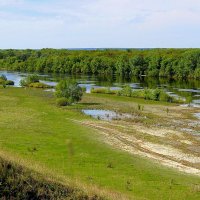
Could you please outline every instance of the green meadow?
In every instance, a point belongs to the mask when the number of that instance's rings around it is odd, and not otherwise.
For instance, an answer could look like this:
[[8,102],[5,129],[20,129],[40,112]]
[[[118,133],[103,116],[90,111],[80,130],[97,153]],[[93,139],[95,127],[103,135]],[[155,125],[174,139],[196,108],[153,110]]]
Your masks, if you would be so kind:
[[[32,88],[14,88],[8,87],[0,90],[0,156],[6,159],[19,164],[46,177],[50,177],[56,182],[61,182],[65,185],[70,184],[82,190],[88,194],[96,194],[107,199],[127,199],[184,200],[194,200],[200,199],[200,178],[196,176],[188,175],[160,165],[146,158],[144,158],[121,151],[104,143],[102,137],[95,129],[85,126],[79,122],[89,119],[95,122],[95,120],[81,113],[80,109],[87,107],[106,107],[119,104],[123,107],[124,104],[134,102],[143,104],[147,101],[138,99],[99,94],[84,94],[83,99],[78,105],[74,105],[64,108],[56,107],[55,98],[52,93]],[[150,104],[163,104],[168,106],[169,104],[165,102],[154,102],[149,101]],[[94,98],[94,105],[91,103]]]

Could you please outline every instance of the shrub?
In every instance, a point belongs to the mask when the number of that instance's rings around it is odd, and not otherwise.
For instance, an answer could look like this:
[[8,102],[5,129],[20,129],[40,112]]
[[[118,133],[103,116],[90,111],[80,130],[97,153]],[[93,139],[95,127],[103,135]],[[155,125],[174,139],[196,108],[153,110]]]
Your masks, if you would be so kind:
[[86,92],[87,88],[85,87],[81,87],[83,93]]
[[14,85],[14,81],[8,80],[4,82],[6,83],[4,84],[9,85]]
[[161,100],[160,99],[161,90],[157,88],[153,90],[152,93],[152,100],[157,101]]
[[57,106],[66,106],[71,104],[71,100],[63,97],[62,98],[58,98],[56,101]]
[[39,77],[36,75],[28,75],[28,76],[20,81],[20,85],[23,87],[29,87],[29,84],[35,83],[39,83]]
[[175,99],[169,95],[165,92],[161,92],[160,97],[160,99],[158,100],[162,101],[171,102],[175,102]]
[[10,80],[7,80],[7,77],[5,75],[1,75],[0,78],[0,84],[4,86],[5,87],[7,85],[14,85],[14,82]]
[[28,75],[26,79],[26,80],[28,84],[32,83],[36,83],[39,82],[39,76],[34,74],[35,75]]
[[31,83],[30,82],[29,87],[38,88],[51,88],[53,87],[46,84],[39,82],[34,82],[36,83]]
[[120,96],[124,96],[131,97],[132,95],[132,88],[128,85],[126,85],[122,90],[118,91],[118,95]]
[[0,77],[1,80],[6,81],[7,81],[7,78],[3,73]]
[[69,99],[70,99],[71,104],[72,103],[77,102],[81,100],[83,93],[83,92],[80,86],[78,86],[77,82],[75,82],[69,79],[64,80],[60,81],[56,87],[56,91],[55,94],[57,98],[64,98],[62,97]]
[[26,81],[27,80],[23,79],[21,80],[20,81],[20,86],[24,87],[28,86]]

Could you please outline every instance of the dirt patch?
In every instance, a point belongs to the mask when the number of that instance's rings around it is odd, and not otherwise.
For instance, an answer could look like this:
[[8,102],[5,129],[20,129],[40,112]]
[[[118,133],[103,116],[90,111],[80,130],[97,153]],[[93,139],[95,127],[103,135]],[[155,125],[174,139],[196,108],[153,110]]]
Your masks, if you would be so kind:
[[[75,121],[77,122],[82,124],[82,125],[90,127],[98,131],[103,137],[104,142],[116,148],[123,150],[132,154],[138,155],[149,158],[157,162],[166,166],[174,168],[187,173],[194,174],[200,176],[200,157],[192,154],[187,154],[183,152],[179,149],[166,145],[159,144],[147,142],[141,139],[137,139],[134,135],[134,131],[132,135],[126,133],[126,131],[119,131],[117,127],[122,127],[126,128],[124,124],[119,121],[117,125],[113,124],[111,126],[108,122],[80,121]],[[183,137],[182,133],[176,131],[163,129],[158,130],[150,129],[139,126],[132,126],[133,130],[140,131],[140,132],[160,137],[166,137],[171,134],[181,135],[181,139]],[[126,127],[130,129],[131,125]],[[187,143],[191,142],[185,139]]]

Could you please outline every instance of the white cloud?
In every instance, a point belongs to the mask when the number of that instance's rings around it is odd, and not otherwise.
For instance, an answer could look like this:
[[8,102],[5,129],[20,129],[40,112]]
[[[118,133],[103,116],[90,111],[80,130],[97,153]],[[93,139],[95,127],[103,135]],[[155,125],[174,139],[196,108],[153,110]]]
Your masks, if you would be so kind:
[[32,48],[53,47],[57,48],[66,47],[188,47],[199,47],[200,41],[197,36],[200,30],[200,0],[168,0],[164,1],[156,0],[75,0],[39,0],[0,0],[0,48]]

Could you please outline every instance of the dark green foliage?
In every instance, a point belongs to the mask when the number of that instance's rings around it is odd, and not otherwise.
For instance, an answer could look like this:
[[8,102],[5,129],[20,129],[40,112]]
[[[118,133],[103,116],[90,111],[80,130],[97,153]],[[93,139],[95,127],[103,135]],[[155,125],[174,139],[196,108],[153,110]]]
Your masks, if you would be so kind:
[[71,104],[71,103],[70,99],[68,99],[64,97],[60,98],[59,97],[56,101],[56,104],[59,106],[66,106]]
[[39,77],[36,75],[28,75],[28,76],[20,81],[20,85],[23,87],[29,87],[30,84],[35,83],[39,83]]
[[78,87],[78,83],[72,80],[68,79],[64,80],[61,80],[56,87],[56,92],[55,94],[57,98],[64,98],[68,99],[68,102],[72,103],[80,101],[82,97],[83,93],[82,89],[79,85]]
[[[164,90],[156,88],[157,89],[146,89],[134,90],[128,85],[126,85],[126,86],[121,89],[123,90],[115,91],[109,89],[111,88],[98,88],[94,89],[94,88],[91,89],[91,93],[111,94],[114,94],[120,96],[133,97],[138,98],[142,98],[148,100],[158,101],[173,102],[180,103],[181,101],[174,98],[167,94]],[[138,108],[139,110],[143,110],[143,109],[140,105]]]
[[154,76],[167,77],[177,79],[187,79],[191,78],[200,79],[200,49],[156,49],[140,50],[134,49],[126,51],[127,50],[95,50],[91,51],[81,50],[65,50],[45,49],[40,50],[0,50],[0,67],[9,70],[26,71],[30,72],[61,73],[77,73],[107,75],[112,75],[117,74],[123,77],[129,77],[146,75],[147,76]]
[[0,84],[1,86],[2,84],[5,89],[6,85],[10,85],[13,86],[14,84],[14,82],[10,80],[7,80],[7,77],[5,75],[1,75],[0,78]]
[[131,97],[133,92],[131,87],[128,85],[126,85],[122,90],[118,91],[118,95],[120,96],[124,96]]
[[53,87],[43,83],[39,82],[39,76],[35,75],[28,75],[28,76],[20,81],[20,85],[23,87],[27,87],[38,88],[45,88],[43,89],[48,88],[53,88]]
[[6,81],[7,81],[7,78],[3,73],[0,77],[1,80]]
[[22,167],[12,163],[4,160],[0,158],[0,199],[5,199],[28,200],[52,200],[57,199],[57,200],[61,199],[72,200],[72,199],[77,200],[100,200],[103,199],[95,195],[90,197],[79,190],[69,186],[64,186],[60,184],[49,181],[46,180],[39,175],[27,170]]
[[4,84],[8,85],[12,85],[13,86],[14,85],[14,81],[8,80],[4,82],[6,83]]

